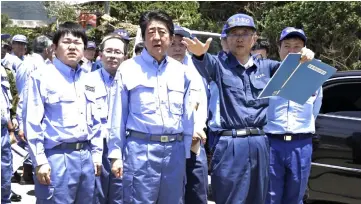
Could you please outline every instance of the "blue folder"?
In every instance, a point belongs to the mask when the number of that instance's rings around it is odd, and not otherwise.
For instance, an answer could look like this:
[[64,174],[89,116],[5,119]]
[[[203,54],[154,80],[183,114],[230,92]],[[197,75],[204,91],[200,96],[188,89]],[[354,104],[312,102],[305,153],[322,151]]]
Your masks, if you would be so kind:
[[302,105],[322,86],[322,84],[336,72],[335,68],[324,63],[316,59],[304,63],[300,63],[301,54],[289,54],[283,61],[278,69],[258,97],[259,98],[266,98],[272,96],[279,96],[284,98],[295,102]]

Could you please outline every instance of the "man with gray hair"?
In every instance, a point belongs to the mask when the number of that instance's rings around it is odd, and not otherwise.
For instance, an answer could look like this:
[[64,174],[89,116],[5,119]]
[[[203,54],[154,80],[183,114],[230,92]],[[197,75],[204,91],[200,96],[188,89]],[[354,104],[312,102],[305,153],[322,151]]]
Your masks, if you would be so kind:
[[[23,147],[23,148],[27,147],[27,143],[24,134],[23,119],[25,116],[26,111],[24,111],[23,107],[27,107],[22,103],[27,100],[27,83],[30,76],[33,71],[46,67],[48,63],[46,62],[52,59],[53,51],[51,47],[53,43],[47,36],[41,35],[34,39],[33,44],[33,52],[30,57],[25,59],[23,63],[17,71],[16,78],[16,85],[18,90],[19,96],[19,101],[16,112],[19,125],[19,131],[18,135],[21,140],[19,145]],[[24,169],[22,178],[20,183],[26,184],[33,183],[32,170],[32,163],[30,159],[24,160]]]

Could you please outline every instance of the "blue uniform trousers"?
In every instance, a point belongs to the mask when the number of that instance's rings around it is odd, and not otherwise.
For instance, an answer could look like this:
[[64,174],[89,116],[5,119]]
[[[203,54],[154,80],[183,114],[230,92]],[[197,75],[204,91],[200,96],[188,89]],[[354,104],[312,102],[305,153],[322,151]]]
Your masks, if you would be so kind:
[[187,179],[185,189],[185,204],[195,204],[193,203],[202,204],[207,204],[208,181],[208,167],[206,154],[205,149],[202,144],[200,148],[200,153],[198,156],[191,151],[191,158],[186,160],[186,177]]
[[125,147],[123,152],[124,156],[123,179],[123,202],[126,204],[143,204],[147,203],[168,204],[178,204],[183,202],[186,166],[185,149],[184,142],[177,141],[164,143],[131,137],[128,137],[124,146]]
[[104,143],[102,161],[102,171],[100,177],[96,177],[95,180],[95,187],[94,204],[121,204],[122,202],[123,195],[122,180],[121,178],[116,178],[112,172],[111,171],[111,161],[108,157],[108,151],[107,142],[104,138]]
[[310,175],[312,151],[312,134],[311,136],[301,140],[285,141],[270,137],[269,136],[270,146],[270,177],[269,190],[266,204],[302,204],[307,185],[309,175]]
[[266,199],[269,177],[269,146],[267,136],[258,136],[240,137],[234,138],[230,136],[221,136],[215,148],[212,160],[211,167],[212,168],[211,181],[212,192],[216,203],[219,204],[264,204]]
[[34,174],[35,191],[35,195],[37,199],[37,204],[85,204],[93,202],[95,179],[95,172],[89,145],[85,145],[87,146],[80,150],[50,149],[46,149],[45,153],[51,168],[51,173],[50,177],[51,183],[50,185],[41,185]]
[[11,187],[12,167],[12,156],[11,151],[10,138],[7,127],[7,124],[2,124],[1,127],[1,203],[4,204],[11,203],[10,199],[11,195]]

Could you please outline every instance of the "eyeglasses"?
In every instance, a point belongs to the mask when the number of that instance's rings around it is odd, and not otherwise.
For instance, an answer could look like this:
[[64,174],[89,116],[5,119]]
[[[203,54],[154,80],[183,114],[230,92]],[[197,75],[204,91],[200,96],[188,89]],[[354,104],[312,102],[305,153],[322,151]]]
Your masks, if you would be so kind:
[[227,37],[234,38],[248,38],[254,35],[254,33],[245,33],[243,34],[228,34]]

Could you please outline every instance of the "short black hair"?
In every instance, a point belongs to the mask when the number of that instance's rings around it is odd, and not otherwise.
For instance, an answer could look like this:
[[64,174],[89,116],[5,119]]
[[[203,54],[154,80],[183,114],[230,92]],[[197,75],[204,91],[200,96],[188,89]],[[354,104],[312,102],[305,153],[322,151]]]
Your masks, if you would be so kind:
[[174,34],[174,26],[172,18],[165,12],[161,10],[154,10],[152,11],[148,11],[143,13],[140,18],[139,21],[139,25],[141,29],[142,37],[144,40],[145,38],[145,34],[147,26],[152,20],[160,21],[166,24],[166,26],[171,36],[175,35]]
[[261,38],[259,39],[258,39],[253,47],[252,46],[252,51],[256,50],[265,49],[267,53],[269,53],[270,45],[268,40],[267,39],[263,39]]
[[135,53],[139,53],[142,52],[143,48],[144,50],[144,44],[145,43],[141,42],[137,44],[136,43],[134,51]]
[[73,22],[66,22],[64,23],[59,25],[59,27],[56,31],[53,38],[53,45],[54,43],[57,47],[60,39],[60,38],[66,34],[70,33],[76,37],[78,37],[82,38],[84,44],[84,48],[86,47],[88,40],[84,30],[80,24]]
[[123,49],[124,55],[127,55],[129,43],[130,42],[126,40],[119,35],[115,33],[111,33],[105,36],[100,44],[99,48],[101,52],[103,51],[105,42],[111,39],[117,39],[123,42],[124,44],[124,51]]

